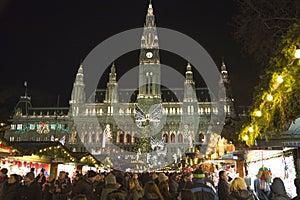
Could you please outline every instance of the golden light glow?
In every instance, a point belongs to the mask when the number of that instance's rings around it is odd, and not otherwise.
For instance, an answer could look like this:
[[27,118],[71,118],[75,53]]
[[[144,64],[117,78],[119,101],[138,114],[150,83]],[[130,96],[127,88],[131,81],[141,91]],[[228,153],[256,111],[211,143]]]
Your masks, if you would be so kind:
[[298,59],[300,58],[300,49],[296,49],[295,54],[295,58]]
[[268,94],[267,97],[267,101],[272,101],[273,100],[273,96],[270,94]]
[[257,112],[256,110],[256,115],[257,117],[261,117],[262,115],[262,113],[259,109]]
[[252,126],[250,127],[248,128],[250,129],[248,129],[250,133],[254,132],[254,130]]
[[249,140],[249,136],[248,135],[244,135],[243,139],[244,141],[248,141]]
[[283,77],[280,75],[279,75],[276,80],[278,83],[282,83],[283,81]]

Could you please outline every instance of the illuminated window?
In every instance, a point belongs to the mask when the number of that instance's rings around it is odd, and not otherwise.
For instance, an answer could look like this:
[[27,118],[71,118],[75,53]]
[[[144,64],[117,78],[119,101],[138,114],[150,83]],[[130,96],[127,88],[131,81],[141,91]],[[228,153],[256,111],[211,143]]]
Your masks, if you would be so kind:
[[11,143],[12,142],[14,141],[14,137],[12,135],[10,138]]
[[17,130],[22,130],[22,124],[17,124]]
[[11,130],[15,130],[16,129],[16,125],[15,124],[11,124]]

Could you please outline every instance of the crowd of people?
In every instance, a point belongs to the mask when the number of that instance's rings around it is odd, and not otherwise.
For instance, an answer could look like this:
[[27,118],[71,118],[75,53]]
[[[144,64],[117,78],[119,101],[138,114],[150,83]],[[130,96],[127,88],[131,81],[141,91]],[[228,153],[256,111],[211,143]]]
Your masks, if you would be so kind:
[[[16,174],[10,174],[8,178],[8,171],[5,167],[0,170],[0,200],[82,200],[173,200],[177,199],[182,200],[279,200],[289,200],[291,199],[286,192],[283,181],[279,178],[275,178],[270,187],[270,192],[262,197],[258,195],[260,191],[250,191],[243,178],[236,177],[229,184],[228,177],[228,173],[222,170],[218,172],[219,180],[217,186],[210,177],[208,173],[204,173],[200,167],[193,172],[169,173],[160,172],[158,173],[129,173],[118,171],[113,171],[106,173],[100,173],[90,170],[84,175],[77,171],[75,177],[71,179],[65,171],[60,171],[57,178],[51,175],[45,176],[43,168],[36,177],[33,171],[28,172],[24,177]],[[300,194],[300,180],[298,177],[295,181],[298,195]],[[297,195],[293,200],[300,199]]]

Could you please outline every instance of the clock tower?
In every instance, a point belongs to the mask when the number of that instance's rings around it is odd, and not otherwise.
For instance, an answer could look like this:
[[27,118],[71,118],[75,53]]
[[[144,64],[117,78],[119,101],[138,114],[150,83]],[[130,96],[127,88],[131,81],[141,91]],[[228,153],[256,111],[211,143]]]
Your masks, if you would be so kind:
[[161,103],[161,93],[160,89],[161,85],[160,64],[159,50],[158,37],[155,23],[155,19],[151,2],[150,2],[147,13],[146,17],[146,21],[144,27],[143,34],[141,38],[141,47],[139,61],[139,87],[138,100],[138,104],[148,105],[148,107],[154,104]]

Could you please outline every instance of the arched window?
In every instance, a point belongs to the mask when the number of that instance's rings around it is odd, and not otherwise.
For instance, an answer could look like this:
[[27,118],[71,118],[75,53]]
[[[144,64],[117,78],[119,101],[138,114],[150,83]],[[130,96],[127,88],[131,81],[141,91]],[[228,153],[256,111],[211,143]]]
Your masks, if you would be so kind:
[[126,142],[127,144],[131,144],[131,136],[132,135],[128,134],[126,136]]
[[182,134],[179,134],[178,137],[178,143],[183,143],[183,138]]
[[89,143],[89,138],[88,134],[85,134],[84,139],[84,143]]
[[119,141],[121,144],[124,143],[124,134],[122,132],[119,137]]
[[175,134],[173,132],[171,135],[171,143],[175,143]]
[[166,132],[164,135],[163,133],[164,142],[167,143],[168,143],[168,134]]
[[205,134],[201,133],[199,135],[199,142],[202,143],[204,142],[204,135]]
[[91,140],[93,144],[94,143],[96,142],[96,136],[94,132],[91,136]]

